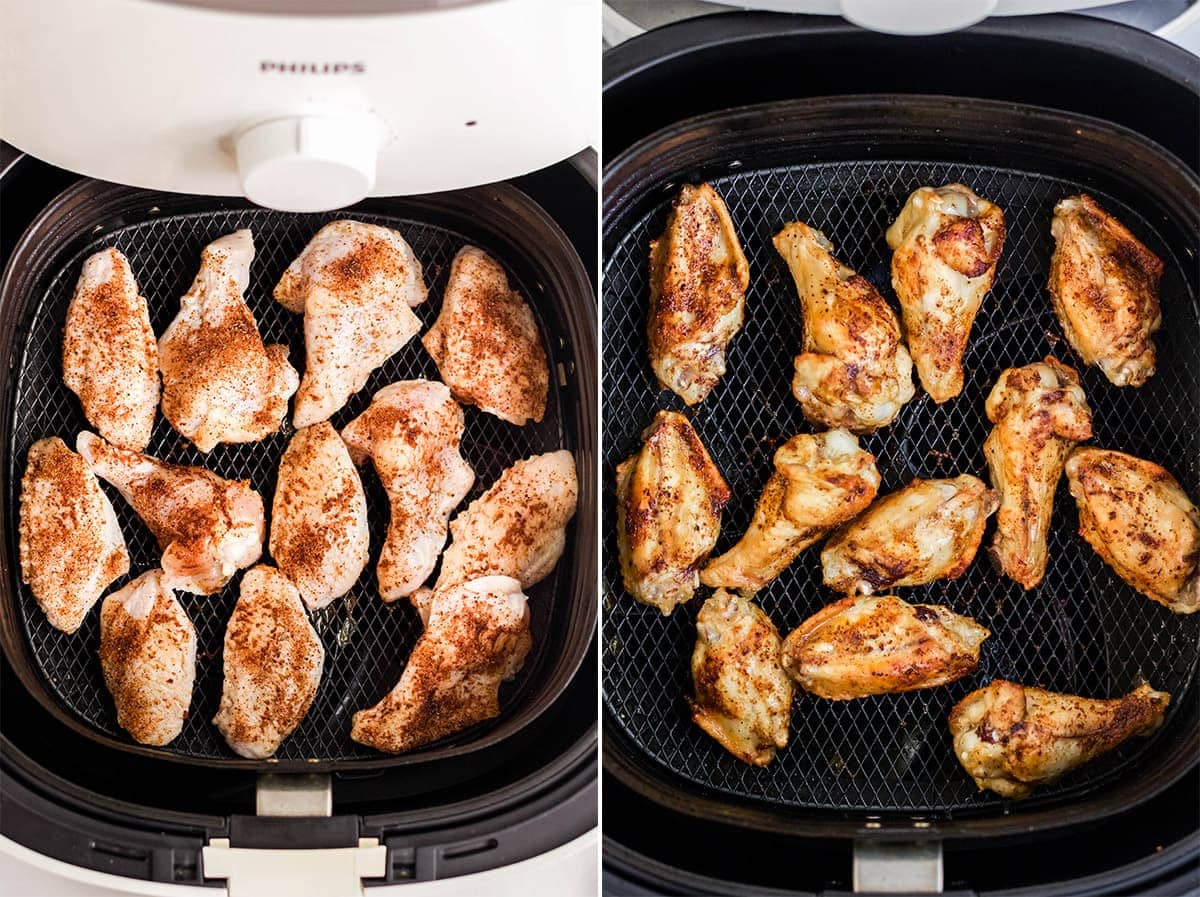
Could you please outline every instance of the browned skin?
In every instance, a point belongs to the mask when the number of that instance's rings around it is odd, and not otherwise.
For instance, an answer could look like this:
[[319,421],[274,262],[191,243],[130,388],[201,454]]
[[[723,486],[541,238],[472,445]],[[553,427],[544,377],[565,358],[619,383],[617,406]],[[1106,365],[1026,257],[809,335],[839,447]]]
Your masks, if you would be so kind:
[[1200,513],[1174,477],[1159,465],[1121,452],[1092,448],[1076,448],[1065,465],[1072,496],[1076,499],[1079,515],[1079,533],[1125,582],[1147,597],[1178,613],[1190,614],[1200,610]]
[[1091,412],[1075,371],[1050,355],[1042,362],[1003,371],[986,402],[985,409],[994,426],[983,446],[991,474],[991,483],[1001,496],[996,529],[988,554],[1006,576],[1030,590],[1042,582],[1047,562],[1047,541],[1055,490],[1068,454],[1077,442],[1091,438]]
[[650,244],[650,304],[647,328],[650,361],[660,385],[680,395],[690,406],[703,400],[725,372],[725,348],[742,325],[745,295],[749,282],[749,267],[723,200],[709,184],[682,186],[662,235]]
[[453,260],[442,309],[436,322],[421,340],[437,365],[442,379],[449,387],[456,400],[478,407],[516,425],[542,420],[546,407],[549,379],[547,358],[533,314],[524,297],[510,288],[504,269],[482,250],[467,245]]
[[782,657],[784,669],[806,690],[824,699],[845,700],[872,695],[897,693],[943,685],[973,672],[978,667],[981,643],[991,634],[986,628],[939,605],[911,605],[895,596],[848,597],[829,605],[802,623],[784,642]]
[[1051,230],[1056,242],[1049,277],[1049,291],[1066,338],[1085,364],[1098,364],[1107,378],[1116,385],[1141,386],[1155,371],[1155,347],[1150,335],[1159,329],[1162,319],[1157,291],[1164,264],[1125,227],[1087,195],[1064,199],[1056,206]]
[[1171,697],[1144,684],[1126,696],[1111,700],[1088,699],[1024,686],[1004,680],[993,680],[989,685],[966,696],[952,710],[948,720],[956,756],[981,789],[988,789],[1005,797],[1025,798],[1039,785],[1047,784],[1136,735],[1147,735],[1159,727]]
[[730,490],[689,421],[677,412],[659,411],[651,425],[643,433],[643,447],[617,467],[617,513],[618,543],[624,584],[630,595],[668,614],[679,604],[690,600],[699,583],[699,571],[718,538],[722,510],[731,497]]

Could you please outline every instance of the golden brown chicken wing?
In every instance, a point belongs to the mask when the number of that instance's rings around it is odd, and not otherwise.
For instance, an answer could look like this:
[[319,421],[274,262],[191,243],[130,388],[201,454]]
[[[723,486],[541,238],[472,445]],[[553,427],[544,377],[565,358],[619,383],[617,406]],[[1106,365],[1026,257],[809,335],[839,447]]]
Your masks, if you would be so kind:
[[1051,262],[1049,289],[1056,313],[1069,343],[1087,365],[1097,364],[1112,384],[1141,386],[1155,371],[1155,346],[1150,337],[1162,324],[1157,290],[1163,270],[1162,262],[1125,227],[1085,194],[1062,200],[1056,205],[1051,230],[1056,246]]
[[1144,595],[1178,613],[1191,614],[1200,609],[1200,513],[1177,481],[1161,466],[1120,452],[1082,447],[1072,453],[1065,464],[1071,493],[1077,501],[1080,534],[1123,580]]
[[914,393],[911,359],[901,340],[901,330],[896,315],[873,285],[833,257],[833,246],[823,233],[799,222],[789,223],[774,238],[774,245],[789,266],[797,288],[803,316],[803,352],[796,357],[793,391],[807,419],[822,426],[843,427],[857,433],[868,433],[891,422]]
[[703,400],[725,372],[725,353],[729,342],[742,325],[745,293],[749,283],[749,267],[723,200],[708,183],[697,186],[685,185],[676,199],[664,233],[650,244],[651,287],[648,338],[650,361],[659,383],[693,405]]
[[720,589],[704,603],[697,619],[697,640],[692,659],[695,699],[690,702],[694,721],[734,756],[747,763],[764,767],[772,761],[777,749],[787,745],[793,686],[780,665],[780,638],[776,628],[763,611],[746,598]]
[[802,623],[784,642],[782,660],[785,671],[807,691],[826,699],[845,700],[872,695],[897,693],[943,685],[973,672],[978,667],[981,643],[991,635],[987,628],[940,605],[911,605],[895,596],[848,597],[829,605]]
[[961,475],[953,479],[928,480],[914,479],[909,485],[876,501],[864,514],[832,535],[820,554],[826,585],[844,594],[874,594],[894,587],[920,585],[944,578],[958,578],[973,560],[983,536],[986,519],[998,508],[999,496],[975,476]]
[[831,529],[855,517],[874,500],[880,481],[873,455],[859,448],[857,437],[842,428],[815,435],[801,434],[787,441],[774,453],[774,470],[759,499],[753,518],[745,534],[729,551],[710,561],[701,574],[701,581],[708,586],[739,589],[750,594],[771,582],[801,553]]
[[1036,786],[1049,783],[1134,736],[1150,734],[1160,725],[1171,696],[1144,684],[1124,697],[1111,700],[1090,699],[1023,686],[1004,680],[993,680],[988,686],[970,693],[952,709],[949,721],[956,757],[980,787],[1009,798],[1026,798]]
[[896,221],[887,229],[886,240],[894,252],[891,265],[892,283],[901,304],[907,344],[923,387],[938,404],[960,394],[963,384],[962,362],[973,322],[985,294],[990,290],[1007,232],[1002,209],[957,182],[938,188],[922,187],[911,194]]
[[700,583],[699,570],[718,539],[721,513],[730,498],[730,490],[688,420],[682,414],[661,410],[643,434],[643,448],[617,466],[617,513],[618,541],[623,579],[628,593],[668,615],[676,606],[689,600]]
[[998,568],[1006,575],[1029,590],[1043,579],[1047,561],[1047,538],[1056,487],[1068,454],[1076,443],[1091,437],[1091,412],[1075,371],[1050,355],[1042,362],[1005,370],[987,398],[985,408],[988,419],[995,424],[984,445],[993,487],[1001,494],[996,527],[989,553]]

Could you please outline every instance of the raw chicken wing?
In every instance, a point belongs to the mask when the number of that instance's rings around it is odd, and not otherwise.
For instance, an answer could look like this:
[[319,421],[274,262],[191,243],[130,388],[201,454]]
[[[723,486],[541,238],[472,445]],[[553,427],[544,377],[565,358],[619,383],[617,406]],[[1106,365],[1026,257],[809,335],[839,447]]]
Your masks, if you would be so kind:
[[864,514],[832,535],[820,554],[825,584],[843,594],[873,594],[896,587],[922,585],[942,578],[958,578],[972,562],[983,536],[986,520],[999,506],[999,496],[973,475],[961,475],[953,479],[913,480],[909,485],[876,501]]
[[288,348],[283,345],[264,345],[254,316],[242,296],[249,282],[249,267],[255,253],[250,230],[241,230],[216,240],[202,251],[200,269],[189,291],[182,298],[179,313],[160,339],[158,349],[163,381],[162,410],[171,425],[205,453],[221,443],[256,442],[278,430],[300,378],[288,362]]
[[264,510],[261,496],[245,481],[228,481],[203,468],[169,464],[149,456],[115,448],[86,430],[78,435],[77,449],[96,475],[115,486],[155,536],[162,551],[163,582],[166,587],[197,594],[211,594],[220,590],[238,570],[250,566],[260,558],[264,527]]
[[802,354],[796,356],[793,390],[806,418],[820,426],[843,427],[857,433],[869,433],[891,422],[914,393],[911,357],[901,341],[901,330],[896,315],[873,285],[834,258],[833,247],[824,234],[802,223],[792,222],[776,235],[773,243],[790,268],[799,296],[803,320]]
[[966,696],[952,710],[948,721],[957,758],[979,787],[1008,798],[1025,798],[1039,785],[1048,784],[1090,760],[1114,748],[1134,735],[1148,735],[1159,727],[1171,696],[1143,684],[1126,696],[1111,700],[1098,700],[1057,693],[995,679],[989,685]]
[[1047,564],[1047,540],[1055,491],[1067,457],[1076,443],[1091,437],[1091,412],[1075,371],[1051,356],[1041,362],[1004,370],[985,402],[985,411],[994,426],[984,444],[992,485],[1001,496],[996,529],[989,552],[998,569],[1028,590],[1040,584]]
[[149,442],[159,401],[158,349],[145,298],[141,295],[126,257],[113,247],[93,254],[85,262],[68,309],[63,335],[63,379],[67,387],[79,396],[85,417],[108,441],[128,450],[143,450]]
[[53,627],[71,634],[78,629],[88,612],[112,582],[129,571],[129,556],[113,507],[85,462],[56,436],[37,441],[30,448],[21,490],[19,553],[23,579]]
[[1066,469],[1070,490],[1078,505],[1079,533],[1125,582],[1142,594],[1177,613],[1190,614],[1200,609],[1200,513],[1172,475],[1157,464],[1119,452],[1093,448],[1078,448],[1067,458]]
[[776,578],[800,553],[820,539],[826,532],[860,514],[875,498],[880,480],[873,455],[859,448],[857,438],[846,430],[838,429],[815,435],[796,435],[774,452],[774,471],[762,492],[747,532],[729,551],[710,561],[701,574],[701,581],[707,586],[731,588],[751,594]]

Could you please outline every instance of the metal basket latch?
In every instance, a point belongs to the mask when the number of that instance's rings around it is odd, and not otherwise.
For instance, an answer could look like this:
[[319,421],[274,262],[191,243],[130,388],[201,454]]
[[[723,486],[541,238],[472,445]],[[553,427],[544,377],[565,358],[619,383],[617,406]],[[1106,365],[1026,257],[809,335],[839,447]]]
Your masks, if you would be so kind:
[[904,893],[909,894],[943,892],[943,854],[942,843],[936,840],[916,841],[869,840],[856,840],[853,851],[853,889],[855,893]]

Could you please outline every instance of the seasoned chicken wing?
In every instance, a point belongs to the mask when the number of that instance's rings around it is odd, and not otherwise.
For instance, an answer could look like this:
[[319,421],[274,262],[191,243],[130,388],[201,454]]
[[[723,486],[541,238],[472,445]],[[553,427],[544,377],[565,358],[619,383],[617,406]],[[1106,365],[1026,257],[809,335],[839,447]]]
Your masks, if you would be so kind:
[[751,524],[741,539],[728,551],[709,562],[700,575],[704,585],[754,592],[775,579],[799,554],[820,539],[826,532],[860,514],[875,498],[880,480],[873,455],[859,448],[857,438],[846,430],[838,429],[815,435],[796,435],[774,452],[774,470],[760,496]]
[[748,599],[719,589],[702,607],[697,618],[697,640],[692,659],[695,699],[690,702],[694,722],[738,759],[749,764],[766,767],[774,758],[777,749],[785,747],[788,741],[793,687],[780,665],[780,638],[775,626],[761,609]]
[[718,539],[722,510],[731,497],[730,490],[687,418],[675,412],[659,411],[651,425],[642,433],[643,448],[617,466],[617,536],[624,586],[633,597],[669,615],[677,605],[689,601],[700,583],[699,570]]
[[397,230],[341,219],[323,227],[285,271],[274,291],[274,298],[292,312],[304,314],[306,368],[296,398],[293,420],[298,429],[329,418],[343,406],[349,397],[364,387],[371,373],[407,343],[420,330],[420,322],[411,309],[425,300],[427,294],[421,264]]
[[159,340],[158,353],[163,382],[162,411],[172,426],[205,453],[221,443],[256,442],[278,430],[300,378],[288,362],[288,348],[283,345],[264,345],[254,316],[242,296],[249,282],[249,267],[255,253],[250,230],[239,230],[208,245],[202,252],[200,269],[189,291],[181,298],[180,311]]
[[502,681],[512,679],[521,668],[531,645],[527,600],[517,580],[503,576],[488,576],[438,592],[433,598],[427,625],[410,655],[399,682],[375,707],[354,713],[351,736],[356,741],[387,753],[399,753],[427,744],[499,715],[498,690]]
[[453,260],[439,317],[421,341],[437,365],[441,377],[459,402],[475,406],[516,426],[543,419],[547,401],[549,378],[547,358],[533,313],[525,299],[510,287],[503,267],[477,247],[465,246]]
[[1044,361],[1003,371],[986,400],[985,412],[994,426],[984,444],[992,485],[1001,497],[996,526],[989,553],[999,570],[1028,590],[1040,584],[1047,564],[1047,539],[1056,487],[1067,457],[1076,443],[1091,437],[1091,412],[1075,371],[1049,355]]
[[362,464],[369,456],[388,496],[391,514],[388,530],[377,566],[380,596],[387,603],[412,594],[431,575],[446,541],[449,516],[474,484],[474,472],[458,451],[464,427],[463,412],[443,383],[424,380],[397,382],[378,391],[367,409],[344,428],[342,436],[355,463]]
[[1115,451],[1092,448],[1078,448],[1070,455],[1065,466],[1071,493],[1078,505],[1079,533],[1124,581],[1142,594],[1178,613],[1188,614],[1200,611],[1200,513],[1173,476],[1157,464]]
[[662,235],[650,244],[650,305],[648,321],[648,339],[650,362],[660,385],[677,393],[689,406],[699,403],[710,393],[726,370],[726,348],[743,323],[745,294],[749,283],[749,267],[724,201],[709,184],[682,186]]
[[979,787],[1008,798],[1025,798],[1039,785],[1049,783],[1136,735],[1148,735],[1160,726],[1171,696],[1143,684],[1126,696],[1111,700],[1098,700],[1057,693],[995,679],[989,685],[966,696],[952,710],[948,721],[957,758]]
[[1049,288],[1055,310],[1067,340],[1086,365],[1097,364],[1109,381],[1118,386],[1141,386],[1155,371],[1155,346],[1150,336],[1162,326],[1158,288],[1164,264],[1125,227],[1085,194],[1061,200],[1055,207],[1051,231],[1056,243],[1050,269]]
[[844,700],[872,695],[897,693],[943,685],[974,672],[978,666],[982,642],[991,635],[988,629],[974,621],[939,605],[912,605],[893,595],[862,597],[848,597],[827,606],[801,624],[784,642],[781,656],[784,670],[807,691],[825,699]]
[[93,605],[112,582],[129,571],[130,559],[113,507],[86,463],[56,436],[36,441],[30,448],[21,487],[19,555],[23,579],[52,626],[66,633],[75,633]]
[[873,594],[896,587],[922,585],[942,578],[958,578],[972,562],[982,539],[986,520],[999,506],[999,496],[976,477],[964,474],[952,479],[914,480],[907,486],[876,501],[865,513],[833,534],[820,554],[825,584],[843,594]]
[[236,754],[251,759],[270,758],[306,716],[320,684],[325,653],[322,644],[306,614],[299,592],[287,577],[271,566],[259,565],[247,572],[240,583],[240,595],[226,627],[223,652],[223,687],[219,708],[213,722]]
[[295,432],[281,460],[272,509],[269,549],[280,570],[296,586],[307,607],[315,611],[344,594],[355,584],[368,560],[369,540],[366,499],[358,472],[341,437],[326,420]]
[[260,558],[264,527],[264,510],[261,496],[245,481],[228,481],[203,468],[170,464],[151,457],[111,446],[86,430],[78,435],[77,449],[95,474],[115,486],[155,536],[163,552],[161,561],[164,587],[197,594],[211,594],[220,590],[238,570],[250,566]]
[[125,449],[143,451],[150,439],[160,395],[158,350],[145,299],[140,293],[127,258],[113,247],[91,255],[84,263],[67,314],[63,334],[63,379],[66,386],[79,396],[85,417],[107,440]]
[[162,570],[151,570],[107,597],[101,605],[99,658],[105,683],[114,700],[119,725],[140,743],[158,746],[167,744],[179,734],[188,715],[195,677],[197,636],[192,622],[167,584]]
[[893,253],[891,268],[892,283],[901,304],[906,341],[921,382],[935,402],[944,402],[960,393],[964,383],[962,363],[973,322],[985,294],[990,290],[1007,232],[1002,209],[957,182],[937,188],[923,186],[911,194],[896,221],[886,231],[886,240]]
[[793,390],[806,418],[821,426],[846,428],[856,433],[869,433],[893,421],[902,407],[914,394],[911,357],[901,340],[901,330],[896,315],[873,285],[833,257],[833,246],[823,233],[800,222],[791,222],[774,237],[774,245],[789,266],[798,291],[803,319],[802,354],[796,356]]

